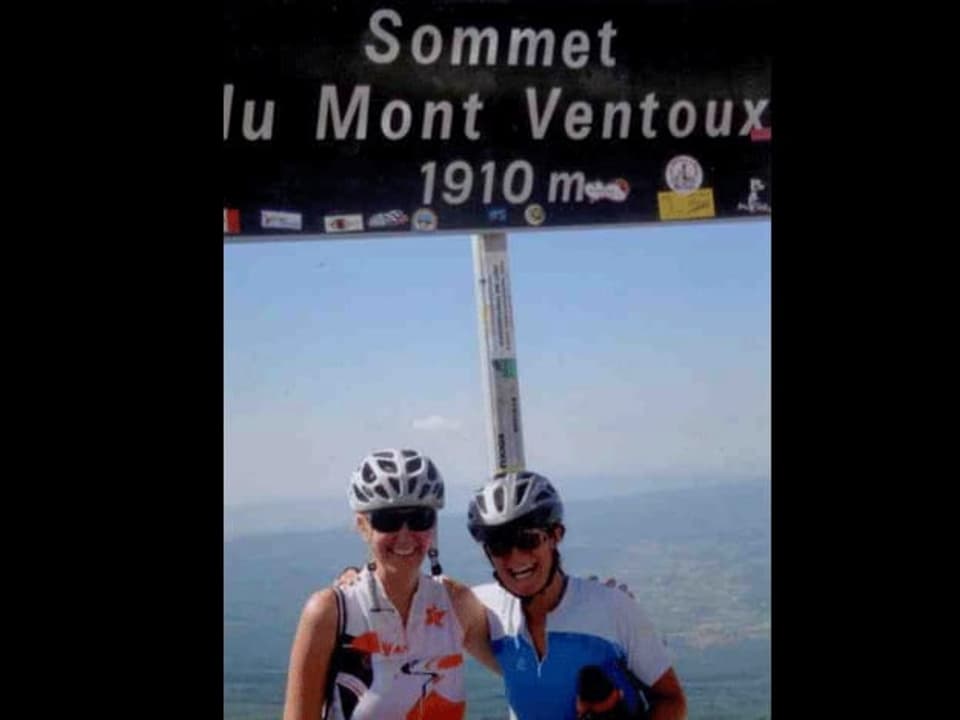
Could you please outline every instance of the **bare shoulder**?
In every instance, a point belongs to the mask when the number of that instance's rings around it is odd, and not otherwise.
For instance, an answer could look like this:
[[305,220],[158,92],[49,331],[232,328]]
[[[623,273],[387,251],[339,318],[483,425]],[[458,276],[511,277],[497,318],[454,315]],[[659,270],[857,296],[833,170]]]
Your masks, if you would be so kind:
[[452,599],[462,598],[466,595],[473,595],[472,590],[467,586],[460,582],[444,576],[443,583]]
[[458,615],[462,619],[478,612],[482,609],[482,605],[470,587],[459,582],[448,578],[444,578],[443,582],[451,599],[451,601]]
[[334,589],[329,588],[314,592],[305,603],[301,615],[301,623],[307,626],[321,630],[334,628],[338,622],[337,611],[337,606]]
[[333,652],[337,627],[337,608],[336,597],[332,589],[325,589],[313,593],[304,604],[291,649],[284,712],[284,720],[319,720],[330,660]]

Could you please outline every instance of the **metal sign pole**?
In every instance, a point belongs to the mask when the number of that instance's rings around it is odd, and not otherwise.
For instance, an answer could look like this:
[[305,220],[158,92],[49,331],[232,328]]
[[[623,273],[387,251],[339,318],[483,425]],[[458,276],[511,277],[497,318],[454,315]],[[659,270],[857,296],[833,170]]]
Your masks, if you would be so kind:
[[521,470],[525,467],[511,295],[510,288],[506,234],[501,232],[472,235],[476,300],[477,304],[481,369],[487,412],[487,429],[490,466],[492,473],[503,471],[511,472]]

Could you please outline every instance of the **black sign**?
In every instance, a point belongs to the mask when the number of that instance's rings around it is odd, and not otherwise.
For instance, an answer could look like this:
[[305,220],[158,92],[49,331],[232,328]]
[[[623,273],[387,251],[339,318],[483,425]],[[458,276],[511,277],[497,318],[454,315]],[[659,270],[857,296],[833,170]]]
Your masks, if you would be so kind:
[[771,211],[770,160],[772,106],[770,88],[769,3],[719,0],[623,0],[619,1],[365,0],[226,0],[223,99],[224,234],[227,242],[262,235],[454,231],[468,232],[717,219],[768,215]]

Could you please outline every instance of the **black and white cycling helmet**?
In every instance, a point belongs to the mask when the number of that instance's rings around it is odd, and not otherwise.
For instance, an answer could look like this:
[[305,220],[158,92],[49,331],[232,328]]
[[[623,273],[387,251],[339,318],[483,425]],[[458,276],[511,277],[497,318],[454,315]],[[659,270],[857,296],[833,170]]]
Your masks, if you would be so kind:
[[348,494],[351,508],[358,512],[366,512],[385,508],[406,507],[428,507],[440,510],[444,505],[444,486],[442,477],[430,459],[416,450],[404,449],[387,449],[373,452],[364,459],[352,475]]
[[546,527],[563,521],[563,506],[559,494],[547,478],[534,472],[523,471],[507,473],[499,473],[475,492],[468,506],[468,529],[476,541],[484,542],[486,529],[518,521],[533,527]]

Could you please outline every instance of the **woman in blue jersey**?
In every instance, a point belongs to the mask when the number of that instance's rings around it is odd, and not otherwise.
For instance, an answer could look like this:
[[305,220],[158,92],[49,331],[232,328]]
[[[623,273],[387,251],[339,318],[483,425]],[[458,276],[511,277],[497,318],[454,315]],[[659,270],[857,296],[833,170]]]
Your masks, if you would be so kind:
[[[654,720],[679,720],[686,717],[686,699],[669,658],[649,619],[633,599],[614,588],[566,575],[562,569],[558,547],[565,534],[561,497],[547,478],[532,472],[500,473],[476,492],[468,507],[468,528],[475,540],[481,543],[497,582],[473,588],[488,609],[492,648],[502,670],[512,717],[518,720],[574,720],[592,705],[595,718],[601,716],[597,709],[612,711],[616,704],[618,716],[648,717]],[[578,698],[578,687],[598,669],[617,689],[607,702],[586,702],[597,698]]]
[[[371,559],[352,585],[335,590],[331,588],[315,592],[305,604],[292,646],[283,720],[410,720],[462,720],[465,716],[463,652],[464,648],[495,673],[500,671],[490,650],[486,610],[469,588],[442,577],[435,544],[436,512],[444,506],[444,480],[430,459],[415,450],[382,450],[365,457],[350,479],[349,498],[357,528],[367,542]],[[420,568],[426,556],[430,556],[432,577],[422,574]]]

